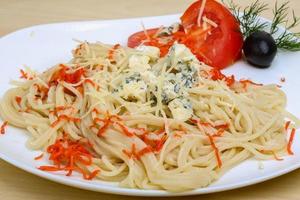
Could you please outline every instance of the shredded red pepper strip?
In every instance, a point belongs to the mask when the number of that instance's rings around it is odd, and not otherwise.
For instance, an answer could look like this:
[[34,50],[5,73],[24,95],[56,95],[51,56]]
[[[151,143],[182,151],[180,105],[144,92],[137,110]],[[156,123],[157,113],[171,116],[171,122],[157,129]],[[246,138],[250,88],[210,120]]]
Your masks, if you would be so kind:
[[96,90],[99,90],[100,88],[100,86],[95,83],[95,82],[90,79],[85,79],[84,82],[87,83],[91,84],[92,86],[96,88]]
[[116,122],[117,126],[118,124],[119,126],[122,130],[125,135],[129,137],[135,136],[134,135],[135,133],[129,131],[128,129],[129,128],[124,125],[118,122]]
[[1,124],[0,132],[1,134],[5,134],[5,129],[8,124],[8,121],[4,121],[2,125]]
[[37,168],[43,171],[58,171],[63,170],[61,168],[54,166],[41,166]]
[[163,147],[164,144],[167,139],[167,137],[165,134],[161,139],[156,141],[155,149],[154,149],[156,152],[160,152]]
[[120,46],[120,44],[117,44],[115,45],[109,50],[108,55],[108,59],[112,62],[114,62],[114,56],[115,50],[117,50]]
[[287,151],[289,155],[294,155],[294,154],[291,148],[292,148],[293,140],[294,140],[295,132],[296,131],[294,127],[291,132],[287,147]]
[[130,158],[137,159],[136,147],[134,143],[132,143],[131,148],[131,149],[132,150],[128,151],[125,149],[122,150],[123,153]]
[[[218,167],[221,168],[222,166],[222,161],[221,159],[219,150],[215,144],[214,140],[214,136],[219,136],[218,132],[217,134],[216,134],[212,136],[208,134],[206,134],[208,137],[211,145],[215,153],[215,154],[217,161]],[[199,129],[199,125],[203,125],[204,124],[199,121],[200,120],[191,119],[192,122],[195,123],[195,121]],[[211,126],[211,125],[209,122],[208,124]],[[203,123],[206,124],[208,123]]]
[[79,118],[70,117],[66,115],[60,115],[57,120],[53,122],[53,123],[49,126],[54,127],[60,122],[63,120],[75,122],[79,122],[82,120]]
[[101,112],[96,108],[95,108],[91,111],[94,112],[97,114],[101,114]]
[[239,82],[243,84],[243,88],[246,88],[248,83],[249,84],[250,84],[258,86],[262,86],[264,84],[259,84],[254,82],[250,80],[240,80]]
[[122,120],[121,119],[119,116],[115,115],[111,115],[107,114],[109,116],[107,117],[106,118],[102,120],[99,117],[99,121],[100,119],[103,123],[104,121],[104,125],[99,129],[97,134],[99,137],[102,136],[113,121],[112,119],[114,119],[114,118],[118,120]]
[[280,161],[285,160],[283,159],[278,157],[275,153],[275,152],[272,151],[273,157],[274,155],[275,160]]
[[44,153],[41,153],[41,154],[35,157],[34,160],[40,160],[44,155]]
[[138,151],[137,152],[136,145],[133,143],[131,147],[131,150],[130,151],[123,149],[122,152],[127,156],[129,157],[127,158],[131,158],[135,159],[140,160],[142,156],[148,153],[153,152],[153,150],[151,146],[144,147],[144,148]]
[[18,105],[20,106],[22,99],[20,96],[16,96],[15,99]]
[[212,148],[214,149],[215,155],[217,159],[218,167],[221,168],[222,164],[222,159],[221,161],[219,150],[216,146],[214,140],[214,139],[211,135],[207,134],[208,137],[210,141]]
[[78,141],[74,142],[64,137],[63,139],[59,140],[58,140],[52,145],[50,145],[47,149],[47,151],[50,155],[49,160],[53,161],[54,165],[55,166],[40,166],[39,169],[45,171],[68,171],[66,175],[67,176],[71,176],[73,171],[76,171],[82,174],[84,179],[90,180],[96,176],[100,171],[101,170],[96,170],[92,172],[92,173],[88,175],[83,169],[75,165],[75,163],[80,163],[83,165],[88,166],[92,164],[92,156],[86,148]]
[[152,147],[150,146],[148,146],[144,148],[137,152],[137,158],[139,159],[144,155],[148,153],[153,152]]
[[20,72],[21,74],[20,78],[27,79],[28,79],[28,74],[22,69],[20,69]]
[[287,121],[285,125],[285,130],[287,131],[291,122],[292,121]]

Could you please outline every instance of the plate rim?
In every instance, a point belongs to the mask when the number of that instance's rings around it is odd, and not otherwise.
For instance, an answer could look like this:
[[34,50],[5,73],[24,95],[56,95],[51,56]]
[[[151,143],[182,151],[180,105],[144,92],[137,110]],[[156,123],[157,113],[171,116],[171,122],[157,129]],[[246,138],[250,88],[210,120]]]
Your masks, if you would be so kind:
[[[99,185],[95,184],[92,182],[81,181],[60,175],[52,173],[42,171],[35,168],[15,159],[11,158],[0,152],[0,159],[1,159],[10,164],[29,173],[48,180],[61,184],[81,189],[109,194],[123,195],[128,196],[146,196],[150,197],[185,196],[197,195],[213,193],[231,190],[248,186],[263,182],[283,175],[300,168],[300,160],[287,168],[275,171],[259,177],[220,186],[216,186],[200,188],[193,190],[179,193],[169,192],[162,190],[150,190],[136,189],[117,187],[103,184]],[[11,32],[0,37],[0,42],[16,34],[46,27],[46,28],[54,26],[69,25],[69,26],[73,24],[78,26],[78,24],[93,24],[98,25],[109,22],[132,21],[138,20],[142,21],[147,19],[165,17],[175,17],[180,16],[180,12],[175,14],[172,14],[153,16],[125,18],[112,19],[96,20],[71,21],[41,24],[31,26],[22,28]],[[259,18],[265,21],[271,21],[261,16]]]

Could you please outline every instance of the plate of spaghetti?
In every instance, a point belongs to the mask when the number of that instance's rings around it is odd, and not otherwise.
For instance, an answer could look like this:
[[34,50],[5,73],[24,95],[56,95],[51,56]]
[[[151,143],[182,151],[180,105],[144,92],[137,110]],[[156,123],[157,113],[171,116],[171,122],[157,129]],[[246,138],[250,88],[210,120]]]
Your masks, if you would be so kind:
[[[220,4],[212,0],[195,2],[188,10],[189,14],[196,8],[197,16],[173,15],[133,19],[63,23],[37,26],[24,29],[0,38],[1,64],[2,68],[0,89],[1,93],[0,114],[2,121],[0,140],[0,158],[26,171],[59,183],[90,190],[118,194],[142,196],[177,196],[209,193],[237,188],[261,182],[295,170],[300,167],[300,138],[296,132],[299,127],[300,105],[298,73],[299,52],[278,51],[271,67],[264,69],[252,67],[241,59],[244,37],[244,31],[228,33],[228,26],[232,27],[231,18],[238,24],[240,23],[228,9],[223,13],[228,19],[213,15],[211,7],[221,9]],[[139,34],[141,21],[148,27],[160,27],[152,29],[145,29]],[[228,45],[222,37],[225,33],[230,35]],[[278,28],[279,33],[285,33],[285,29]],[[219,46],[222,41],[228,48]],[[267,21],[259,17],[262,23]]]

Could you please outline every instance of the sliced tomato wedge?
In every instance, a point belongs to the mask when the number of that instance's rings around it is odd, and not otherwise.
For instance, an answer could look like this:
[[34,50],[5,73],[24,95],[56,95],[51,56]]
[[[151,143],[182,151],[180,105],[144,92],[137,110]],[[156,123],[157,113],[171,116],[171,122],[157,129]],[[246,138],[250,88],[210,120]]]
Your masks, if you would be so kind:
[[[197,34],[185,43],[199,59],[212,66],[221,69],[227,66],[232,64],[240,58],[243,44],[243,38],[238,21],[236,19],[226,7],[214,0],[206,0],[206,2],[202,16],[204,16],[215,23],[217,27],[212,29],[203,42],[203,37],[198,37]],[[203,28],[198,26],[197,22],[199,13],[203,0],[199,0],[191,5],[185,12],[182,16],[181,19],[182,26],[189,32],[192,34],[193,32]]]
[[148,37],[148,36],[152,37],[156,34],[159,29],[160,28],[152,28],[154,29],[149,29],[145,31],[147,32],[146,35],[144,31],[142,31],[138,32],[131,35],[128,39],[128,44],[127,42],[128,47],[132,47],[133,48],[139,45],[144,41],[147,41]]
[[243,42],[243,37],[238,22],[228,9],[221,4],[214,0],[206,0],[202,16],[211,21],[216,26],[212,26],[211,23],[206,23],[205,27],[202,17],[200,22],[201,22],[199,27],[198,21],[199,11],[204,0],[198,0],[189,7],[181,17],[181,22],[182,28],[177,32],[169,36],[161,36],[155,37],[158,30],[158,28],[146,30],[147,36],[144,31],[138,32],[129,37],[128,42],[128,47],[136,47],[142,43],[145,45],[151,45],[160,48],[161,52],[161,56],[163,56],[167,53],[170,46],[176,41],[185,45],[190,48],[192,52],[196,55],[198,59],[215,68],[220,69],[224,68],[232,64],[241,57],[241,53]]
[[141,31],[134,34],[129,37],[128,40],[127,46],[133,48],[140,45],[141,44],[158,47],[160,50],[160,56],[163,56],[167,54],[169,50],[169,48],[173,45],[175,41],[180,41],[180,40],[185,34],[182,29],[181,29],[172,35],[168,36],[157,36],[157,34],[159,30],[159,28],[155,28],[151,29],[147,29],[145,34],[145,31]]

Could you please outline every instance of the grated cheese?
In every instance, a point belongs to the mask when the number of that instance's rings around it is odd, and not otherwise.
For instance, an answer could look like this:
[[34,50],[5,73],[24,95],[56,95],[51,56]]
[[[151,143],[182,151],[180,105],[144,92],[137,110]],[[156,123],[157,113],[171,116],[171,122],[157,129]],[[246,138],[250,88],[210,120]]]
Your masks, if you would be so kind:
[[206,0],[202,0],[201,6],[199,10],[198,18],[197,19],[197,25],[200,26],[201,26],[201,21],[203,13],[205,8],[206,2]]

